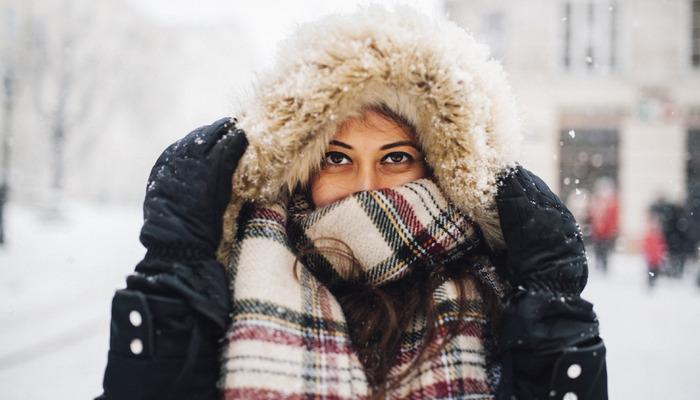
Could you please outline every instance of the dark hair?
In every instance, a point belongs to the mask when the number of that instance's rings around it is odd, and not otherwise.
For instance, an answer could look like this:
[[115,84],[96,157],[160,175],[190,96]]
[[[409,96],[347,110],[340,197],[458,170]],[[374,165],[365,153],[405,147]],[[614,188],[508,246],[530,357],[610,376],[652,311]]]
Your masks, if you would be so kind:
[[[453,263],[429,269],[419,266],[402,279],[379,286],[367,283],[365,272],[347,244],[337,239],[323,237],[315,240],[312,245],[298,253],[294,263],[294,272],[297,277],[299,262],[308,256],[320,255],[346,261],[349,272],[345,278],[323,282],[333,294],[343,310],[352,347],[362,364],[371,390],[370,399],[381,399],[391,390],[396,388],[416,371],[423,361],[438,353],[458,334],[464,329],[467,302],[465,285],[473,276],[467,266],[476,261],[470,256]],[[402,336],[417,315],[425,318],[425,330],[417,354],[409,366],[401,373],[389,379],[389,373],[399,354]],[[448,280],[453,281],[457,289],[456,318],[447,324],[447,334],[440,341],[436,341],[438,330],[438,309],[433,297],[434,290]],[[495,329],[500,311],[496,295],[484,288],[477,279],[473,279],[482,297],[485,311],[491,313],[492,329]],[[345,247],[316,245],[329,241],[339,242]]]
[[414,123],[413,123],[405,116],[401,114],[396,112],[384,103],[376,103],[363,108],[363,111],[373,111],[383,116],[392,121],[398,125],[413,137],[417,137],[417,129]]

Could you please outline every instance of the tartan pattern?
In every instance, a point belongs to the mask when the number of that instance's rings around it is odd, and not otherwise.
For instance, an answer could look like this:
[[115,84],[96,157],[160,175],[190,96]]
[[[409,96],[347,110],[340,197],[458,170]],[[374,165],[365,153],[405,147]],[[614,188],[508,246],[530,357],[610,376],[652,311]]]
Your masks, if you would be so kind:
[[[352,249],[366,274],[368,282],[378,286],[403,277],[416,266],[428,268],[453,261],[475,249],[480,243],[473,223],[446,200],[432,180],[425,178],[394,188],[359,192],[309,214],[310,207],[304,195],[299,194],[293,198],[290,209],[290,237],[294,239],[297,250],[313,246],[312,240],[326,235],[340,240]],[[318,275],[346,278],[347,272],[338,269],[340,263],[323,255],[314,254],[304,258],[305,265]],[[325,247],[345,248],[337,242],[323,240],[316,242]]]
[[[503,290],[486,257],[474,254],[479,247],[479,235],[474,225],[446,200],[435,183],[428,179],[421,179],[396,188],[359,192],[315,211],[303,196],[294,196],[288,205],[278,203],[262,206],[248,206],[241,212],[238,236],[231,261],[233,302],[232,322],[226,337],[227,342],[222,357],[222,374],[220,383],[226,399],[253,398],[285,399],[292,398],[347,399],[366,398],[370,390],[361,363],[353,350],[342,310],[325,281],[328,277],[342,278],[347,274],[333,257],[302,257],[295,274],[293,266],[297,252],[320,238],[330,237],[344,241],[361,263],[369,282],[378,285],[407,276],[412,268],[429,267],[448,262],[458,262],[467,255],[482,262],[474,263],[475,278],[466,282],[466,316],[457,321],[457,289],[453,281],[444,282],[433,294],[438,310],[438,340],[445,337],[450,327],[456,325],[459,333],[442,350],[423,362],[388,398],[493,399],[494,386],[487,321],[476,278],[498,293]],[[424,319],[418,316],[402,336],[402,346],[390,374],[400,374],[415,358],[426,328]]]

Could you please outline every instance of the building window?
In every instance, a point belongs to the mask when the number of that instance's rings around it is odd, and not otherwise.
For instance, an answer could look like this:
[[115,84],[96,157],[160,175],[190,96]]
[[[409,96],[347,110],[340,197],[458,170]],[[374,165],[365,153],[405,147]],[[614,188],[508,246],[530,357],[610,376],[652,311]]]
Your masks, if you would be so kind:
[[692,13],[691,36],[691,44],[692,48],[691,53],[691,62],[693,67],[700,67],[700,0],[692,0]]
[[619,131],[615,128],[565,127],[560,132],[560,153],[559,157],[560,185],[559,195],[564,199],[568,199],[573,194],[592,193],[596,181],[602,178],[608,178],[617,183],[618,179]]
[[563,2],[562,15],[563,32],[562,63],[565,70],[575,72],[580,71],[590,73],[605,73],[615,70],[617,66],[617,40],[618,34],[617,29],[618,11],[617,0],[568,0]]
[[591,197],[597,186],[606,181],[613,183],[615,187],[619,187],[618,183],[619,163],[619,131],[614,127],[576,127],[574,124],[560,130],[560,141],[559,168],[560,174],[558,194],[564,200],[576,219],[581,225],[582,233],[587,237],[590,233],[590,227],[587,222]]

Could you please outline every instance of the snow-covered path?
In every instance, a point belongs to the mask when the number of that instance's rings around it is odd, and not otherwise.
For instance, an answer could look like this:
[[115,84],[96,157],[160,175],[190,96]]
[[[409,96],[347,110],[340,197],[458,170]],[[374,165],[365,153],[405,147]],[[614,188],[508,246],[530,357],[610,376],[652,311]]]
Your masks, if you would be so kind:
[[[11,205],[6,213],[9,244],[0,250],[0,396],[3,400],[62,399],[89,399],[99,394],[108,344],[109,305],[114,289],[122,286],[125,277],[145,252],[138,242],[141,217],[139,208],[102,207],[85,204],[72,204],[66,211],[62,220],[47,221],[29,208]],[[697,272],[692,268],[684,280],[661,279],[652,291],[647,290],[644,263],[638,255],[617,254],[613,257],[611,270],[605,277],[592,268],[589,284],[583,296],[593,302],[600,319],[602,335],[607,344],[610,399],[658,399],[695,400],[700,398],[700,383],[696,367],[700,352],[700,291],[690,277]]]
[[68,208],[61,220],[45,220],[34,211],[20,207],[11,207],[6,211],[8,244],[0,250],[0,354],[0,398],[10,400],[49,399],[89,399],[99,394],[108,345],[110,302],[115,288],[123,286],[124,279],[145,252],[138,241],[141,218],[139,209],[109,208],[80,204],[75,204]]
[[661,277],[651,291],[647,286],[646,266],[640,255],[616,254],[611,261],[612,268],[605,277],[591,267],[591,277],[582,297],[592,302],[601,322],[601,335],[606,342],[610,399],[700,399],[700,382],[697,366],[700,358],[700,289],[695,284],[697,265],[688,266],[684,281]]

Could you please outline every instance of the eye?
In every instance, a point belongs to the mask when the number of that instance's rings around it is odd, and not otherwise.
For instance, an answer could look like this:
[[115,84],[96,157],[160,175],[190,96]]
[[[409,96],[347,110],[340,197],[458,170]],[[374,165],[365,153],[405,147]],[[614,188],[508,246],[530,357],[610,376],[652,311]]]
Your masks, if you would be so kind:
[[322,163],[325,165],[332,166],[345,165],[350,163],[351,161],[348,156],[340,152],[335,151],[331,151],[326,153]]
[[407,163],[413,161],[413,157],[409,154],[404,152],[393,152],[386,155],[382,160],[383,163],[388,164],[398,164]]

